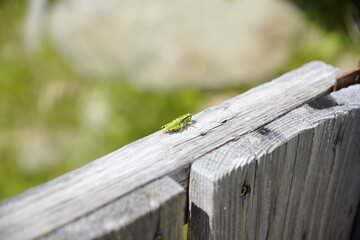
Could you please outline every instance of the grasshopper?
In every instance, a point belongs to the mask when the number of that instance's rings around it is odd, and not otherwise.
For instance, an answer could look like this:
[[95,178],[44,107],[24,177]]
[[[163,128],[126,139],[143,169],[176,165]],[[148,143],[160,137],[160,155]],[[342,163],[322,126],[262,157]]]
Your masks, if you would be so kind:
[[191,122],[192,114],[188,113],[177,118],[169,123],[164,125],[161,127],[165,133],[171,132],[175,132],[180,130],[181,133],[182,131],[182,130],[185,126],[189,124],[193,124],[193,122]]

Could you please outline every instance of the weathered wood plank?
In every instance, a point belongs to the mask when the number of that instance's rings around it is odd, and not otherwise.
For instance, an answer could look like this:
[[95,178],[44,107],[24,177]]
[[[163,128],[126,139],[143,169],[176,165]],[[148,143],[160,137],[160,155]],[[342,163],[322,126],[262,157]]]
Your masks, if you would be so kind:
[[208,109],[195,115],[196,128],[188,128],[180,134],[165,134],[160,131],[130,144],[87,165],[63,176],[26,192],[0,204],[0,234],[9,239],[33,239],[85,215],[143,185],[153,180],[167,175],[174,176],[176,180],[186,181],[187,168],[199,157],[264,125],[307,101],[325,93],[333,86],[336,77],[343,71],[321,62],[312,62],[296,70],[286,74],[270,82],[253,89],[222,104]]
[[[360,85],[354,85],[322,97],[294,110],[258,129],[203,156],[191,166],[189,193],[190,217],[188,239],[325,239],[348,239],[360,196]],[[242,185],[248,185],[251,190],[248,196],[241,198]]]
[[183,230],[184,208],[184,189],[169,177],[165,177],[140,188],[121,198],[114,201],[95,211],[39,238],[42,239],[62,239],[66,240],[77,239],[121,239],[144,240],[153,240],[160,236],[166,239],[182,240]]

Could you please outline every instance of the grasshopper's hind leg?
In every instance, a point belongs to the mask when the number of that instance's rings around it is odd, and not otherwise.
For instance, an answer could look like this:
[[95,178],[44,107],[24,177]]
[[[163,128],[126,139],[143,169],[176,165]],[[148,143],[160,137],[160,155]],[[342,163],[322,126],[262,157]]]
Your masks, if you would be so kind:
[[182,132],[183,128],[185,128],[188,124],[192,126],[192,127],[196,127],[192,124],[195,124],[192,122],[189,122],[185,123],[181,123],[180,126],[180,134]]
[[180,123],[180,133],[181,133],[183,129],[187,124],[185,123]]

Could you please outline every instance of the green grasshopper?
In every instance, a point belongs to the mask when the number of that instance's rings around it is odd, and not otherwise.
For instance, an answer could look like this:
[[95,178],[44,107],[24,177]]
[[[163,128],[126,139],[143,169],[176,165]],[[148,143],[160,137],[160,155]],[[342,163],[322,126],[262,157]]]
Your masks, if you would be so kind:
[[180,130],[181,133],[182,131],[182,130],[185,126],[189,124],[193,124],[193,122],[191,122],[192,114],[188,113],[177,118],[169,123],[164,125],[161,127],[165,133],[171,132],[175,132]]

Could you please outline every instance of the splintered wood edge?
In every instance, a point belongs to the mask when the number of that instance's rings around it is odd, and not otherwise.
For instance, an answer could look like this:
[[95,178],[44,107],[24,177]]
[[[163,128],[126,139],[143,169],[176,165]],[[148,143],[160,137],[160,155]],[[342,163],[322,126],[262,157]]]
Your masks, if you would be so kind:
[[336,77],[344,71],[320,62],[311,62],[272,81],[250,90],[217,106],[205,110],[193,116],[196,128],[189,127],[181,133],[165,134],[160,131],[125,146],[105,156],[49,182],[29,190],[19,195],[0,203],[0,235],[5,236],[9,239],[32,239],[54,230],[101,207],[156,179],[166,176],[175,176],[177,180],[187,183],[189,166],[200,157],[274,120],[310,100],[327,93],[334,83]]
[[[355,216],[360,193],[356,189],[360,188],[360,172],[354,168],[356,159],[360,154],[360,128],[359,124],[360,106],[360,85],[354,85],[314,100],[305,105],[294,110],[259,129],[221,147],[202,157],[191,165],[189,193],[190,221],[188,234],[189,240],[201,238],[222,239],[238,239],[263,238],[278,239],[301,238],[305,236],[310,239],[328,239],[335,235],[337,239],[347,239],[351,230],[352,220]],[[322,188],[326,188],[326,199],[319,199],[318,193],[312,190],[312,186],[319,185],[316,181],[317,168],[327,166],[332,170],[332,162],[326,162],[326,151],[330,151],[337,160],[334,164],[340,164],[337,169],[333,169],[333,175],[328,175],[329,181],[325,178],[321,184]],[[291,208],[299,203],[304,204],[307,200],[312,202],[300,206],[302,210],[299,214],[314,214],[315,222],[306,222],[313,225],[321,222],[322,226],[302,226],[303,222],[297,222],[298,231],[294,232],[294,223],[288,219],[296,219],[297,210]],[[312,143],[317,145],[319,158],[323,158],[323,164],[315,162],[320,160],[314,159],[309,163],[309,152],[299,156],[293,149],[308,149]],[[284,175],[292,169],[296,171],[304,171],[309,164],[315,164],[306,171],[313,171],[309,176],[298,173],[298,179],[292,179],[291,175]],[[314,132],[315,127],[328,133],[329,140],[312,142],[325,136]],[[241,197],[242,186],[249,187],[250,194],[246,198]],[[347,215],[331,215],[344,208],[350,209]],[[271,193],[267,183],[270,179],[278,187]],[[279,159],[285,159],[285,155],[294,162],[279,162]],[[281,201],[295,203],[286,207],[281,205]],[[316,214],[317,210],[321,212],[324,207],[328,211],[322,215]],[[300,232],[301,226],[303,229],[312,228],[310,232]],[[276,195],[278,200],[270,201],[270,195]],[[345,154],[349,154],[347,162],[341,160]],[[340,134],[347,134],[348,139],[342,139]],[[347,174],[340,175],[344,168],[347,168]],[[336,226],[337,221],[348,224]],[[309,186],[307,191],[303,191],[304,185]],[[271,228],[267,225],[271,218]],[[272,211],[285,211],[276,214]],[[259,200],[261,209],[257,209]],[[343,132],[335,135],[338,131]]]

